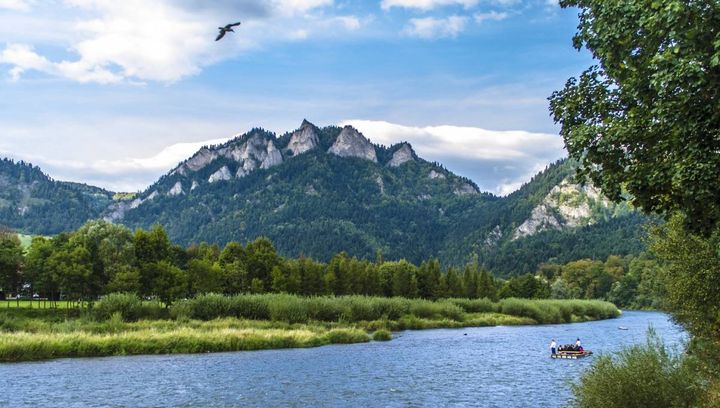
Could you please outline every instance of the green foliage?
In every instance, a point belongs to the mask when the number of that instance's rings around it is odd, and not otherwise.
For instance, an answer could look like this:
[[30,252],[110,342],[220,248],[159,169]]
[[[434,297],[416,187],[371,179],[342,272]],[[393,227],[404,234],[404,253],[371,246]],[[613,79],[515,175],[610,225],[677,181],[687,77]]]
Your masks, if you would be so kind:
[[17,234],[8,230],[0,230],[0,288],[8,292],[12,291],[16,292],[20,286],[21,280],[20,272],[23,259],[23,249]]
[[694,357],[680,355],[670,352],[652,331],[648,335],[648,342],[644,345],[633,346],[622,351],[616,356],[597,356],[591,368],[583,375],[580,381],[572,386],[574,397],[573,405],[580,408],[591,407],[623,408],[628,407],[682,407],[699,406],[703,392],[703,383],[694,367]]
[[655,229],[651,236],[651,249],[662,260],[668,262],[665,287],[667,291],[666,302],[674,317],[680,322],[694,335],[720,340],[720,228],[707,238],[686,232],[684,228],[684,216],[675,216],[667,223]]
[[56,181],[47,176],[37,167],[23,161],[15,162],[9,159],[0,159],[0,219],[4,225],[27,233],[47,235],[76,229],[89,219],[98,218],[101,213],[110,203],[112,193],[102,189],[81,184]]
[[388,341],[392,340],[392,334],[390,331],[383,329],[379,329],[373,333],[372,338],[375,341]]
[[232,317],[259,320],[270,320],[292,324],[316,321],[353,323],[383,320],[397,321],[405,318],[424,319],[435,321],[446,319],[457,322],[464,322],[468,313],[488,313],[499,312],[506,315],[530,318],[539,323],[556,323],[617,317],[620,313],[615,306],[607,302],[582,300],[546,300],[504,299],[499,304],[486,300],[455,299],[436,301],[417,299],[356,296],[322,297],[302,297],[284,294],[247,295],[225,296],[214,294],[208,294],[178,302],[171,307],[171,315],[178,320],[182,318],[208,320],[225,317]]
[[589,300],[534,300],[511,298],[500,300],[499,310],[501,313],[514,316],[528,317],[539,323],[547,323],[570,322],[578,320],[605,319],[619,316],[620,313],[614,305],[608,302]]
[[562,0],[562,7],[580,7],[580,23],[573,41],[575,48],[588,48],[598,62],[576,78],[570,78],[563,90],[554,93],[549,100],[555,121],[562,125],[561,132],[571,157],[581,162],[580,175],[587,176],[611,198],[620,200],[624,190],[630,193],[632,203],[648,212],[669,215],[678,210],[690,216],[684,220],[692,229],[706,234],[715,229],[720,219],[720,157],[716,153],[720,147],[720,100],[717,96],[720,89],[720,68],[718,40],[720,33],[720,4],[714,1],[644,1]]
[[[586,238],[584,228],[574,233],[556,231],[547,233],[540,239],[532,238],[511,240],[513,229],[529,217],[532,211],[557,184],[572,174],[575,164],[565,161],[554,163],[515,193],[505,198],[495,197],[488,194],[458,195],[455,190],[466,181],[435,164],[418,159],[398,167],[384,166],[385,148],[376,145],[379,163],[358,159],[337,157],[319,148],[288,159],[270,169],[258,169],[241,178],[206,184],[208,174],[225,164],[233,172],[237,163],[221,158],[197,173],[167,175],[146,191],[145,196],[153,191],[166,191],[178,182],[189,187],[192,178],[201,182],[190,194],[179,196],[160,195],[127,213],[123,222],[133,227],[147,228],[154,223],[163,224],[174,241],[184,245],[205,241],[223,245],[232,241],[246,243],[260,237],[268,237],[277,247],[277,253],[287,257],[307,256],[326,262],[343,251],[349,257],[372,260],[379,251],[388,260],[406,260],[417,265],[433,255],[446,265],[464,266],[477,255],[478,263],[503,276],[533,272],[540,263],[560,257],[557,261],[565,262],[582,257],[606,257],[611,254],[638,253],[643,247],[635,237],[643,218],[638,217],[618,222],[611,216],[597,213],[597,222]],[[266,280],[273,269],[261,268],[257,277],[265,284],[263,291],[272,291],[272,280]],[[487,236],[498,227],[503,237],[494,245],[482,245]],[[318,129],[331,145],[339,130]],[[424,282],[417,281],[419,296],[426,297]],[[429,178],[431,171],[444,174],[445,178]],[[282,137],[275,143],[280,149],[284,143]],[[252,274],[254,267],[248,266],[245,271]],[[621,219],[634,214],[618,214]],[[244,141],[251,132],[239,138]],[[263,131],[264,137],[274,137]]]
[[135,321],[141,318],[156,318],[162,315],[161,306],[155,303],[142,302],[137,295],[130,293],[111,293],[104,297],[94,305],[92,311],[96,318],[100,320],[106,320],[118,314],[124,322]]

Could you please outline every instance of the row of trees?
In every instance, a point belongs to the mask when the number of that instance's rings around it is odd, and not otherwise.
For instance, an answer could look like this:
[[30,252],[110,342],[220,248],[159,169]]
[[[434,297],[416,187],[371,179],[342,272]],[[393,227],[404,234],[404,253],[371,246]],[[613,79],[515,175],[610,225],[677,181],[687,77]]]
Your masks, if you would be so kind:
[[472,264],[462,269],[451,268],[443,272],[437,260],[427,261],[418,266],[406,261],[384,261],[381,256],[374,262],[352,258],[343,253],[337,254],[327,263],[320,263],[309,258],[285,259],[279,256],[270,240],[261,237],[244,246],[236,242],[230,242],[223,248],[205,243],[185,248],[172,244],[162,226],[155,226],[149,230],[138,229],[134,233],[125,227],[101,221],[90,221],[73,233],[64,233],[51,238],[35,237],[26,252],[13,232],[5,231],[0,238],[0,285],[8,292],[16,293],[25,291],[53,299],[93,300],[111,292],[133,292],[145,297],[155,297],[168,304],[177,299],[210,292],[230,294],[245,293],[284,292],[310,296],[328,294],[340,295],[355,294],[435,299],[445,297],[496,298],[497,282],[488,271]]
[[0,284],[6,291],[36,293],[51,299],[93,300],[112,292],[131,292],[146,297],[155,297],[168,304],[177,299],[211,292],[228,294],[278,292],[308,296],[329,294],[340,295],[354,294],[434,299],[453,297],[497,299],[511,297],[534,298],[564,298],[609,299],[623,306],[656,307],[655,278],[658,263],[653,259],[611,256],[605,262],[586,259],[563,264],[543,264],[537,272],[505,280],[496,279],[490,272],[473,262],[461,269],[450,267],[444,271],[436,259],[426,261],[417,266],[404,260],[386,262],[379,254],[375,262],[350,257],[344,253],[337,254],[326,264],[308,258],[286,259],[279,256],[270,240],[261,237],[244,246],[236,242],[230,242],[223,248],[205,243],[185,248],[172,244],[163,228],[157,225],[149,230],[138,229],[134,233],[125,227],[101,221],[91,221],[73,233],[61,234],[53,238],[35,237],[26,252],[13,232],[5,231],[0,239]]
[[604,261],[588,259],[581,259],[564,264],[548,263],[541,264],[536,273],[523,275],[511,278],[503,283],[498,293],[499,297],[574,299],[602,299],[610,301],[620,307],[638,309],[658,309],[662,307],[664,269],[661,263],[645,252],[639,256],[630,255],[623,257],[611,255]]

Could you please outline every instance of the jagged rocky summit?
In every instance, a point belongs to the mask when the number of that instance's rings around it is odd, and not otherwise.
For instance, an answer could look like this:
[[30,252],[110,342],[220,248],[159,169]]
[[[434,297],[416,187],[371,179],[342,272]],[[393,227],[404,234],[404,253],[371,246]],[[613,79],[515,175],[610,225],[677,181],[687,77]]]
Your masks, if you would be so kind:
[[[262,129],[254,129],[246,134],[238,136],[220,145],[203,147],[192,156],[180,164],[143,193],[131,200],[116,202],[109,206],[104,216],[105,220],[114,221],[122,220],[128,212],[160,196],[179,197],[187,194],[203,185],[243,178],[259,169],[269,169],[309,152],[323,150],[328,154],[344,158],[357,158],[395,169],[406,163],[419,160],[409,143],[405,142],[386,148],[374,144],[354,127],[347,125],[340,129],[332,127],[326,129],[339,129],[334,136],[326,137],[333,131],[325,131],[304,119],[301,125],[297,130],[279,137]],[[453,191],[457,196],[478,194],[479,190],[476,185],[468,180],[453,177]],[[439,167],[429,171],[427,178],[445,180],[447,172]],[[375,179],[380,189],[384,192],[383,180],[378,175]],[[382,164],[378,157],[379,151],[384,156]],[[314,191],[314,187],[309,186],[307,191]]]

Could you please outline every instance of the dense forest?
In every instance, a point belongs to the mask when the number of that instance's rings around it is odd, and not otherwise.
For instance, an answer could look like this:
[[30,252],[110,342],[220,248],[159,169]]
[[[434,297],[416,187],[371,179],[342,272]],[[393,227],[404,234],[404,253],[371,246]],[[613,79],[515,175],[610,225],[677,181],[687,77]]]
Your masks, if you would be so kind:
[[112,193],[96,187],[75,183],[56,181],[45,174],[37,167],[22,161],[16,162],[9,159],[0,159],[0,224],[23,231],[41,234],[53,234],[78,228],[89,219],[98,218],[112,200]]
[[165,230],[159,224],[148,230],[139,229],[134,232],[123,226],[100,221],[91,221],[72,233],[63,233],[53,238],[35,237],[27,250],[23,249],[15,234],[6,230],[0,236],[0,283],[5,292],[30,297],[35,294],[44,298],[92,301],[112,292],[127,292],[158,299],[169,305],[176,300],[207,293],[237,294],[246,293],[286,293],[306,296],[325,295],[359,295],[432,299],[451,298],[486,298],[494,300],[513,297],[544,298],[609,299],[621,306],[644,308],[657,307],[657,271],[661,268],[657,262],[646,257],[610,256],[604,262],[587,259],[561,264],[545,263],[532,273],[506,280],[500,279],[474,261],[461,268],[452,266],[444,268],[437,259],[429,259],[417,265],[405,260],[387,261],[379,253],[373,262],[342,253],[335,254],[326,264],[306,257],[286,258],[279,255],[271,241],[263,237],[244,245],[232,241],[222,247],[205,243],[184,247],[172,244]]
[[[223,246],[232,241],[246,243],[264,236],[271,240],[280,255],[291,258],[308,257],[327,263],[338,253],[366,260],[374,260],[379,252],[388,260],[404,259],[418,265],[430,258],[437,258],[442,264],[463,267],[473,260],[503,277],[535,272],[543,262],[563,263],[582,258],[605,259],[611,255],[638,255],[645,249],[640,237],[647,219],[626,205],[606,203],[588,197],[577,184],[571,188],[572,197],[551,197],[562,183],[571,183],[577,163],[565,159],[552,164],[506,198],[479,192],[470,180],[455,175],[439,164],[428,162],[416,156],[409,145],[402,143],[388,147],[372,145],[378,162],[355,157],[343,157],[326,152],[343,129],[332,126],[320,128],[304,122],[317,138],[317,147],[294,156],[287,148],[294,133],[277,136],[262,129],[254,129],[222,145],[206,147],[139,194],[116,194],[84,185],[54,181],[34,166],[5,160],[0,163],[0,185],[7,187],[0,192],[0,223],[26,234],[52,235],[76,229],[88,220],[106,217],[132,228],[148,229],[157,223],[163,226],[172,241],[186,247],[206,242]],[[284,153],[284,160],[268,168],[256,164],[244,176],[208,182],[219,168],[234,173],[241,170],[239,161],[216,152],[261,146],[265,143]],[[517,230],[535,215],[539,206],[547,209],[543,216],[559,220],[555,225],[517,237]],[[559,210],[562,205],[588,210],[587,220],[579,225],[566,224]],[[410,152],[401,165],[389,165],[400,148]],[[210,159],[194,171],[186,164],[206,154]]]

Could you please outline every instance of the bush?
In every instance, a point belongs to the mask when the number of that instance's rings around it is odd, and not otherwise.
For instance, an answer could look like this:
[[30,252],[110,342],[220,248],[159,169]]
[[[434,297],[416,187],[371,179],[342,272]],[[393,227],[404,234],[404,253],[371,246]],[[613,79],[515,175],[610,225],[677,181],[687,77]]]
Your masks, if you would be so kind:
[[191,317],[196,319],[205,320],[209,320],[221,317],[224,317],[228,315],[230,310],[230,298],[224,296],[219,294],[210,293],[197,296],[192,301],[193,306]]
[[629,407],[683,407],[696,406],[703,391],[700,379],[691,356],[685,356],[670,353],[654,333],[650,330],[646,345],[633,346],[622,351],[616,356],[602,356],[596,359],[591,367],[583,376],[578,384],[573,384],[572,389],[574,396],[573,405],[581,408],[590,407],[620,408]]
[[270,320],[269,295],[237,295],[230,298],[229,316],[254,320]]
[[106,296],[95,305],[93,312],[96,318],[100,320],[107,320],[117,313],[120,315],[123,321],[136,321],[143,316],[143,303],[137,295],[128,293],[111,293]]
[[390,331],[382,329],[378,330],[373,333],[373,340],[376,341],[389,341],[392,339],[392,335]]
[[329,331],[326,335],[328,342],[332,344],[349,344],[354,343],[365,342],[369,341],[369,337],[366,332],[356,329],[334,329]]

